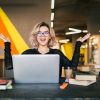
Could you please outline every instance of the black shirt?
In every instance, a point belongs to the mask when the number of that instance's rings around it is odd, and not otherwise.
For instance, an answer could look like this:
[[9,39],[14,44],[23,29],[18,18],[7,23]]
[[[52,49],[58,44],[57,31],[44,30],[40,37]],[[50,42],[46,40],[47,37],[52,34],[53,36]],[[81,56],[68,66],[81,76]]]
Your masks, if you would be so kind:
[[[71,62],[60,50],[56,49],[51,49],[50,47],[49,52],[45,53],[48,54],[58,54],[60,57],[60,67],[59,65],[60,69],[60,75],[61,77],[62,68],[63,66],[66,70],[68,68],[66,67],[74,68],[75,69],[78,65],[80,53],[80,47],[82,43],[79,41],[77,41],[75,47],[75,48]],[[10,46],[10,42],[5,42],[5,51],[4,49],[5,53],[5,65],[7,69],[13,69],[12,59]],[[25,50],[22,54],[42,54],[36,49],[27,49],[29,50]]]

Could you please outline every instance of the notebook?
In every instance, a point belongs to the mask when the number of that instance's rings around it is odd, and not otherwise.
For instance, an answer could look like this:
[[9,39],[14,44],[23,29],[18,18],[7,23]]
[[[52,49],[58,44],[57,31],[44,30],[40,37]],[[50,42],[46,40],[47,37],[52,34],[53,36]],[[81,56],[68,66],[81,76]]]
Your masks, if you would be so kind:
[[89,72],[85,72],[77,71],[75,75],[75,79],[78,80],[96,80],[96,75],[94,75],[94,74]]
[[79,80],[73,79],[69,79],[69,84],[79,85],[83,86],[87,86],[92,84],[96,82],[96,80]]
[[50,54],[52,55],[48,54],[44,55],[34,54],[36,55],[14,55],[12,56],[13,62],[14,77],[15,83],[58,83],[59,81],[59,55],[55,54]]

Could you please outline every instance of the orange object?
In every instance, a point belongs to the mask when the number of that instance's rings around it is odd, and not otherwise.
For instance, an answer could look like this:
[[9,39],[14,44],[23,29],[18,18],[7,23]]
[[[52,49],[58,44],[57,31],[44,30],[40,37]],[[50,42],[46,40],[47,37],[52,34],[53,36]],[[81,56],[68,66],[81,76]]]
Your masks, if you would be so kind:
[[69,84],[64,82],[61,86],[60,84],[60,89],[65,89],[68,85]]
[[[2,34],[6,37],[9,37],[11,41],[11,54],[19,54],[15,44],[13,42],[10,36],[8,31],[7,31],[6,27],[3,22],[1,16],[0,19],[0,33],[4,33]],[[0,47],[1,45],[4,49],[4,42],[0,40]],[[13,32],[12,34],[14,34]]]

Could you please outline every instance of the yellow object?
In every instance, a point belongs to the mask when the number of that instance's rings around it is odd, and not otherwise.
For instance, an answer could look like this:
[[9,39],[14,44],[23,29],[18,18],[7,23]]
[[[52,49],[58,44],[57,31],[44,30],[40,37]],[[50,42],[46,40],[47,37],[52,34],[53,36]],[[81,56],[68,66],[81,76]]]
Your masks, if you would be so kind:
[[72,59],[73,52],[72,43],[68,43],[61,45],[61,49],[65,56],[70,60]]
[[0,9],[0,17],[1,17],[4,24],[11,38],[17,49],[19,53],[21,53],[25,50],[29,48],[23,39],[20,34],[16,29],[8,17],[2,9],[1,7]]

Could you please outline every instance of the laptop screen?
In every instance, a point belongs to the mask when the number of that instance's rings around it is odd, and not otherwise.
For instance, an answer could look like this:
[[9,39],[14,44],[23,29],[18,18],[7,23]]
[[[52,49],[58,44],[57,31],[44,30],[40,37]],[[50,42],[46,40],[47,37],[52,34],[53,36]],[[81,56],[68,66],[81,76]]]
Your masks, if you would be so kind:
[[14,78],[16,83],[58,83],[59,81],[59,55],[55,54],[50,54],[42,55],[37,54],[33,55],[14,55],[12,56],[13,60],[13,66],[14,74]]

